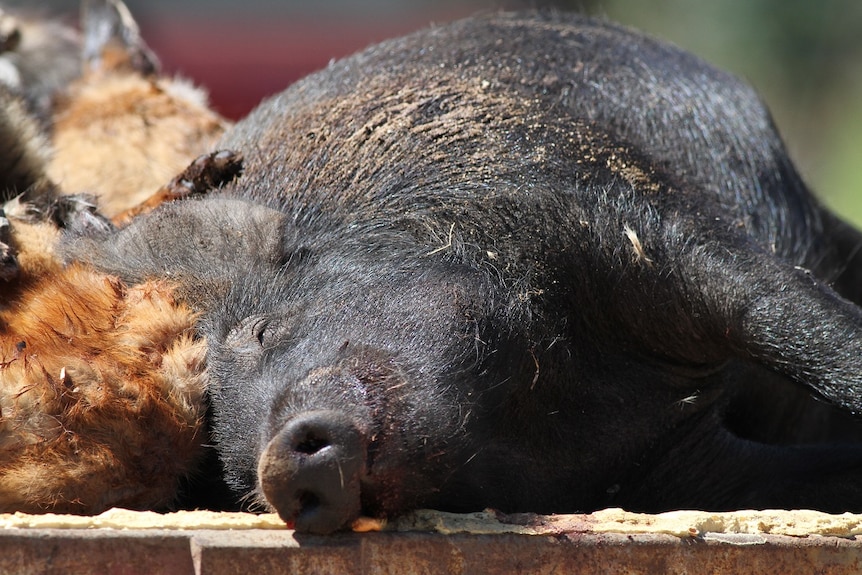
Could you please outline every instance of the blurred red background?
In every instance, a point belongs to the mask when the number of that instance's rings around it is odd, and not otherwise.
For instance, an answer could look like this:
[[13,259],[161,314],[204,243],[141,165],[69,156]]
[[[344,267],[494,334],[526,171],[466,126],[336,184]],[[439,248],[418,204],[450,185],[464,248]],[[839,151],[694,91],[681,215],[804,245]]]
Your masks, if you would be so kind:
[[209,91],[212,103],[217,110],[228,117],[236,119],[244,115],[264,97],[277,93],[302,76],[326,66],[330,60],[348,55],[378,41],[404,34],[435,22],[442,23],[476,12],[477,3],[466,2],[460,5],[402,11],[396,14],[352,19],[303,13],[281,13],[265,18],[258,13],[249,15],[216,13],[211,15],[149,9],[136,16],[141,26],[143,37],[161,60],[165,71],[186,76]]

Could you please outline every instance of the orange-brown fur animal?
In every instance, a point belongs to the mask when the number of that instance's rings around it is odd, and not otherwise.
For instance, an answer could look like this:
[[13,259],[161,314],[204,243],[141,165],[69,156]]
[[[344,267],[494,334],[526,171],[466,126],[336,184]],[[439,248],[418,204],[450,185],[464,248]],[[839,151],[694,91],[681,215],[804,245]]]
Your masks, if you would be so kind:
[[[93,54],[85,54],[85,75],[60,91],[53,127],[36,118],[42,107],[28,106],[30,84],[8,86],[0,92],[0,148],[9,151],[0,162],[0,246],[8,251],[0,283],[0,511],[97,513],[114,506],[142,509],[164,509],[176,501],[182,481],[194,474],[203,455],[207,432],[204,421],[205,343],[194,335],[195,312],[175,299],[172,284],[163,281],[129,285],[80,263],[62,264],[54,251],[63,223],[54,207],[58,192],[85,192],[100,195],[108,213],[120,212],[152,194],[208,147],[209,141],[220,134],[224,123],[193,90],[153,75],[152,58],[136,34],[124,6],[115,0],[97,0],[86,3],[91,13],[84,13],[85,35],[111,28]],[[211,155],[234,167],[233,156]],[[183,172],[196,179],[198,171]],[[192,181],[193,192],[202,186]]]
[[154,281],[131,287],[78,263],[62,267],[51,249],[58,232],[52,225],[15,220],[14,210],[7,209],[19,258],[20,273],[14,281],[0,283],[0,511],[51,511],[97,513],[111,506],[135,508],[164,508],[176,498],[180,481],[195,470],[204,440],[204,343],[193,336],[194,312],[173,299],[171,284]]
[[187,81],[158,75],[158,64],[138,35],[137,27],[125,7],[115,0],[105,0],[103,10],[93,9],[82,17],[85,38],[89,39],[101,32],[108,17],[115,30],[123,32],[101,40],[96,48],[84,53],[83,75],[58,97],[53,122],[53,157],[48,167],[48,175],[67,193],[89,193],[98,197],[100,210],[110,217],[139,203],[200,155],[210,150],[229,123],[209,107],[205,93]]

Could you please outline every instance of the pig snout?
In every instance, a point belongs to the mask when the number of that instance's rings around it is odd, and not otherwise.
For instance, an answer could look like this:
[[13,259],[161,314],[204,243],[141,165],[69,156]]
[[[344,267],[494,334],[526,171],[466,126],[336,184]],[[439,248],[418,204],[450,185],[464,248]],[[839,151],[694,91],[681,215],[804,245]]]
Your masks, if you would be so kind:
[[320,534],[327,534],[347,526],[360,515],[360,479],[365,471],[367,440],[351,418],[334,409],[301,413],[289,419],[265,447],[258,466],[259,486],[266,500],[287,523],[293,522],[298,531]]

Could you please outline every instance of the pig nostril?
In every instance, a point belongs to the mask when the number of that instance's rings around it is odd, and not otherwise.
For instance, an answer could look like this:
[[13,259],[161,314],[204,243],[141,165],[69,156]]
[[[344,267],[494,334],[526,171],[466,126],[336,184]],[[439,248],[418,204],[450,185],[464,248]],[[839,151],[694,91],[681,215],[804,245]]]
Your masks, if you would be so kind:
[[261,456],[258,466],[259,487],[268,504],[272,506],[285,521],[293,522],[299,532],[330,533],[348,525],[361,512],[361,480],[367,455],[367,441],[365,435],[348,415],[337,411],[321,410],[301,413],[289,419],[268,443]]
[[330,444],[329,440],[317,435],[309,434],[297,443],[295,449],[297,452],[308,455],[312,455],[329,446]]

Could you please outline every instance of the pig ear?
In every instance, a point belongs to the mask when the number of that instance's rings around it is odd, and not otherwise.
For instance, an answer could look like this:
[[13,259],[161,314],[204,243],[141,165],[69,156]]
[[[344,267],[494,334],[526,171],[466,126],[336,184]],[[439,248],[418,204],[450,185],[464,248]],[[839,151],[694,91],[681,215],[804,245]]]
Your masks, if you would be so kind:
[[159,67],[158,59],[146,45],[141,37],[139,28],[126,5],[120,0],[83,0],[81,6],[81,26],[83,38],[83,59],[85,70],[95,72],[109,72],[117,70],[127,70],[137,72],[143,75],[157,74]]

